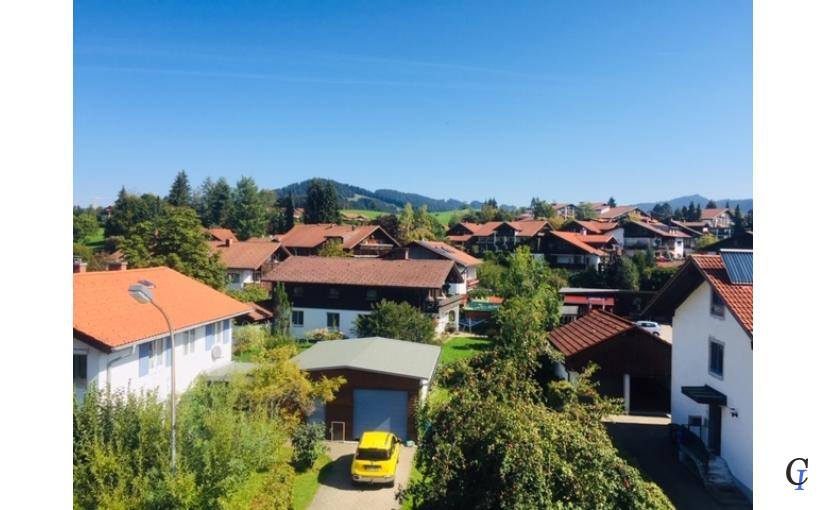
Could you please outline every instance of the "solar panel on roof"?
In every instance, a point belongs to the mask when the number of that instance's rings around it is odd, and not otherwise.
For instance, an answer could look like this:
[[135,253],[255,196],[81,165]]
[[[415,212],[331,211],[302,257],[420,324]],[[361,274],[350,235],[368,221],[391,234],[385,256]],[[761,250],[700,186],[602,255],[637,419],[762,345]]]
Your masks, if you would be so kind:
[[729,279],[732,284],[753,284],[753,254],[752,250],[728,250],[722,249],[720,254],[722,258]]

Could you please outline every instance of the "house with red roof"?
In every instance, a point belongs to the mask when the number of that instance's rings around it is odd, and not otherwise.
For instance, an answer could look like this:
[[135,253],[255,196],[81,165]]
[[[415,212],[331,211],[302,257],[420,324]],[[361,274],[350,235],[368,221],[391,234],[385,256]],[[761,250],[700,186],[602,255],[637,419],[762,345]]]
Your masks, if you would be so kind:
[[91,384],[102,390],[108,386],[114,391],[158,391],[161,397],[169,394],[171,386],[170,370],[172,345],[167,324],[161,312],[152,305],[139,303],[127,292],[130,286],[139,283],[149,286],[156,304],[166,313],[173,328],[176,369],[176,393],[183,392],[199,374],[223,367],[231,363],[233,335],[233,319],[249,313],[252,306],[240,302],[200,282],[166,267],[114,271],[73,273],[73,380],[77,395],[81,399]]
[[372,313],[374,305],[383,300],[406,303],[433,317],[436,333],[442,333],[449,325],[458,329],[460,307],[465,301],[467,295],[457,293],[456,289],[463,281],[454,261],[447,259],[418,260],[346,257],[295,256],[281,262],[262,279],[266,282],[283,284],[292,308],[290,334],[297,339],[312,331],[324,328],[333,331],[339,331],[349,337],[357,336],[356,323],[359,316]]
[[421,240],[411,242],[402,249],[402,258],[408,258],[416,260],[425,260],[440,259],[454,261],[462,278],[462,283],[452,284],[451,293],[456,294],[467,294],[467,291],[478,284],[477,269],[482,265],[483,261],[449,244],[436,241]]
[[679,445],[681,455],[695,462],[708,481],[717,484],[733,484],[752,499],[753,366],[753,250],[722,250],[720,254],[708,255],[693,254],[648,305],[642,315],[658,320],[671,320],[673,333],[671,414],[673,423],[681,429]]
[[610,207],[599,212],[597,219],[603,221],[617,222],[624,219],[634,219],[649,218],[649,214],[635,206],[618,206],[616,207]]
[[607,235],[584,235],[579,233],[563,231],[551,231],[544,239],[540,250],[551,266],[575,271],[579,271],[591,268],[599,270],[608,262],[611,256],[620,254],[620,245],[614,237]]
[[241,289],[246,285],[255,285],[261,283],[261,276],[271,270],[278,261],[278,253],[281,246],[279,242],[263,242],[259,240],[238,241],[228,238],[223,241],[209,241],[211,252],[218,254],[227,269],[227,286],[231,289]]
[[479,226],[466,243],[465,246],[478,253],[482,253],[490,251],[504,251],[509,252],[513,251],[519,246],[528,246],[532,253],[538,254],[542,252],[543,239],[552,231],[551,225],[546,220],[532,220],[530,221],[513,221],[507,222],[495,221],[487,222]]
[[285,256],[296,255],[302,256],[318,254],[326,242],[339,242],[345,252],[351,255],[361,257],[380,257],[386,255],[393,249],[399,247],[399,243],[378,225],[366,225],[308,224],[297,224],[289,231],[276,239],[280,244]]
[[466,222],[462,222],[450,227],[446,232],[446,238],[451,245],[463,248],[467,247],[472,235],[474,235],[482,226],[481,224]]
[[702,210],[700,221],[706,225],[707,229],[721,239],[728,237],[731,233],[734,221],[734,217],[731,211],[727,208],[708,208]]
[[642,219],[638,220],[630,220],[623,223],[621,229],[612,232],[623,246],[624,255],[632,256],[637,250],[651,250],[656,254],[672,259],[682,259],[685,255],[685,242],[693,238],[679,229],[654,220]]
[[671,357],[671,345],[668,341],[645,330],[625,319],[601,309],[593,309],[581,318],[552,330],[548,335],[549,342],[564,355],[566,371],[577,374],[591,363],[597,364],[599,368],[594,377],[599,384],[598,389],[605,396],[624,399],[625,412],[669,412]]

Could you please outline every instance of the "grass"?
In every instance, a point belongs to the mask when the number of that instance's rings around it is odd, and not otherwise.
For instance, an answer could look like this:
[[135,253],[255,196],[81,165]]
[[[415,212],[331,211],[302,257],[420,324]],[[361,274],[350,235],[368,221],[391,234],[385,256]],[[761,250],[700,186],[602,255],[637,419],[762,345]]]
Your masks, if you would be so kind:
[[[461,218],[464,214],[473,212],[473,209],[457,209],[459,210],[454,210],[432,213],[442,225],[447,226],[452,217],[456,214]],[[357,215],[362,215],[372,220],[382,215],[389,214],[393,214],[391,213],[375,210],[357,209],[344,209],[340,212]]]
[[304,473],[299,473],[294,477],[292,507],[295,510],[304,510],[310,505],[319,487],[319,473],[324,467],[332,462],[332,459],[326,455],[322,455],[317,460],[313,467]]
[[375,210],[357,209],[342,209],[340,213],[344,213],[356,215],[361,215],[371,219],[374,219],[382,215],[391,213],[380,211]]
[[439,360],[440,364],[446,364],[454,362],[461,359],[471,357],[478,353],[489,349],[491,344],[491,340],[487,338],[462,336],[457,336],[452,338],[443,344]]
[[89,247],[95,250],[102,248],[104,244],[104,228],[100,227],[97,232],[93,235],[88,237],[84,240],[84,244]]
[[[415,462],[411,469],[410,479],[409,480],[406,488],[410,486],[413,482],[421,479],[422,477],[421,473],[417,470]],[[400,510],[412,510],[412,500],[409,498],[405,498],[400,507]]]

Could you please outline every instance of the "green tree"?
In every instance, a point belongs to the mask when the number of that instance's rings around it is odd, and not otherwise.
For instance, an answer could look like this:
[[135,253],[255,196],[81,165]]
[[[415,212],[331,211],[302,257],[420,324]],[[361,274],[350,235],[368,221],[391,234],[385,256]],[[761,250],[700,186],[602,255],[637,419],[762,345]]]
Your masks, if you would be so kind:
[[329,239],[325,241],[320,250],[318,255],[324,257],[343,257],[348,255],[343,248],[342,241],[337,239]]
[[717,237],[712,234],[706,233],[699,237],[695,243],[695,250],[702,250],[718,241]]
[[610,197],[607,203],[609,207],[613,208],[617,207],[614,197]]
[[598,215],[597,211],[588,203],[582,202],[577,205],[575,212],[575,217],[579,220],[587,220],[596,218]]
[[327,181],[324,187],[324,203],[325,205],[324,210],[325,212],[324,223],[332,223],[336,224],[340,223],[341,219],[337,192],[332,182],[331,181]]
[[166,200],[169,204],[178,207],[189,206],[193,206],[193,200],[192,191],[186,172],[182,169],[176,176]]
[[96,215],[91,212],[84,211],[80,212],[76,212],[73,216],[73,238],[74,242],[83,242],[97,233],[100,226]]
[[146,194],[139,196],[128,193],[123,187],[119,193],[111,214],[105,225],[105,237],[123,236],[134,226],[141,222],[157,218],[161,213],[163,202],[160,197],[150,194]]
[[279,282],[274,285],[272,292],[272,302],[273,317],[271,335],[287,335],[289,331],[292,306],[283,283]]
[[160,216],[153,221],[145,221],[132,227],[121,244],[121,248],[130,267],[137,268],[164,265],[218,289],[224,288],[226,278],[225,269],[217,254],[211,254],[198,218],[194,210],[189,208],[179,208],[167,206]]
[[203,187],[204,203],[204,214],[202,217],[205,226],[212,227],[224,227],[229,225],[229,221],[232,205],[232,189],[225,179],[222,177],[212,185]]
[[247,285],[241,289],[229,289],[224,292],[241,302],[250,303],[263,301],[268,299],[269,294],[265,288],[259,285]]
[[735,209],[734,215],[732,236],[739,237],[743,236],[746,230],[745,221],[740,208],[740,205],[738,204]]
[[287,232],[293,228],[295,224],[295,206],[293,196],[290,192],[285,200],[285,208],[284,219],[283,232]]
[[406,203],[401,214],[399,216],[397,230],[398,234],[398,238],[401,242],[406,243],[413,241],[416,228],[415,217],[412,205],[410,203]]
[[718,207],[717,203],[713,200],[710,200],[707,204],[705,208],[708,209],[714,209]]
[[242,177],[237,183],[233,195],[231,211],[229,222],[230,226],[239,240],[245,240],[250,238],[263,236],[266,232],[267,224],[267,211],[255,181],[249,177]]
[[606,270],[606,279],[608,287],[626,290],[638,290],[640,283],[640,276],[636,264],[627,257],[615,257]]
[[358,316],[356,323],[356,328],[360,337],[368,337],[377,336],[423,343],[433,343],[435,339],[435,331],[433,319],[406,302],[397,303],[383,300],[374,305],[372,313]]
[[339,219],[338,200],[335,190],[332,183],[323,181],[319,179],[313,179],[310,184],[308,189],[305,207],[304,222],[309,224],[328,223],[338,223]]

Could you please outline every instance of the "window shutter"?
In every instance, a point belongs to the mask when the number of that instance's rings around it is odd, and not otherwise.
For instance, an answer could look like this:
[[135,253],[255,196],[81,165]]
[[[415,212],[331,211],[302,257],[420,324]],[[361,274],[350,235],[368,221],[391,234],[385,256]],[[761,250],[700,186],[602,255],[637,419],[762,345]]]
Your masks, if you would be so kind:
[[166,367],[170,367],[172,363],[171,357],[172,359],[172,350],[170,337],[166,337],[165,341]]
[[147,342],[138,346],[139,356],[139,376],[143,376],[148,374],[149,368],[149,358],[151,351],[151,342]]
[[223,332],[223,343],[226,344],[230,342],[231,334],[231,327],[230,320],[228,319],[224,321]]
[[206,336],[205,343],[207,352],[213,347],[214,341],[214,336],[215,324],[208,324],[206,327]]

